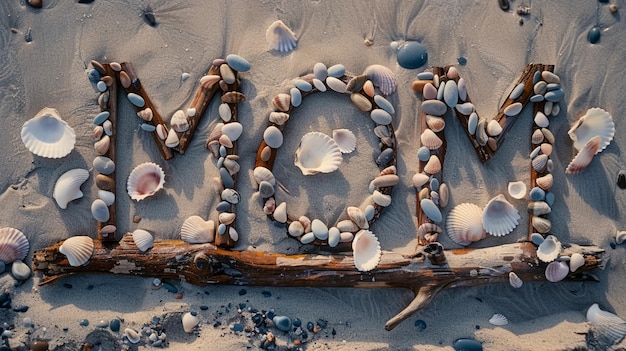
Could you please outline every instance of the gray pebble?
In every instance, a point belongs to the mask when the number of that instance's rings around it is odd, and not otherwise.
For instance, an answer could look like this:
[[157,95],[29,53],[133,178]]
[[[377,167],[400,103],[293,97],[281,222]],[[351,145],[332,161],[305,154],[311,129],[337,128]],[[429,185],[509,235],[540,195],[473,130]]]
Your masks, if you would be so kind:
[[13,276],[16,280],[23,281],[29,278],[32,272],[31,271],[30,267],[24,263],[20,260],[17,260],[13,262],[11,271]]
[[6,266],[4,262],[2,261],[0,261],[0,274],[4,273],[6,269]]

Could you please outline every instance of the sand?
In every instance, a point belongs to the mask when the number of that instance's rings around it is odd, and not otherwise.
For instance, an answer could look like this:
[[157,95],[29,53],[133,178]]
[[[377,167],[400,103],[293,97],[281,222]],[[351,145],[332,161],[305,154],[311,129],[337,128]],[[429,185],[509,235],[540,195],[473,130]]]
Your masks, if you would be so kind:
[[[222,286],[197,287],[177,282],[184,294],[181,300],[165,289],[151,290],[151,279],[101,275],[80,275],[66,278],[53,285],[40,287],[37,275],[17,287],[9,273],[0,276],[0,288],[10,291],[14,306],[28,305],[27,313],[0,310],[0,321],[14,325],[9,345],[22,351],[32,338],[44,338],[57,350],[79,349],[85,341],[99,343],[100,350],[115,349],[124,342],[120,333],[108,333],[96,326],[100,320],[123,319],[122,328],[139,328],[165,313],[170,350],[221,350],[258,348],[261,337],[231,330],[235,323],[250,324],[253,309],[270,311],[307,321],[327,320],[328,326],[300,347],[307,350],[451,350],[454,340],[466,336],[482,342],[485,350],[561,350],[584,346],[585,310],[593,303],[626,318],[626,259],[624,246],[610,247],[617,230],[626,229],[626,194],[614,181],[626,167],[621,151],[626,127],[623,120],[624,27],[620,12],[610,15],[607,3],[562,1],[534,2],[522,26],[514,8],[531,2],[514,1],[510,11],[502,11],[495,1],[339,1],[227,1],[128,2],[95,0],[90,5],[69,1],[44,1],[43,9],[33,9],[20,0],[0,2],[0,112],[4,135],[0,140],[0,225],[18,228],[28,236],[33,251],[75,235],[95,235],[96,224],[88,209],[98,193],[92,177],[82,186],[85,196],[61,210],[51,197],[56,179],[70,168],[93,168],[92,117],[98,112],[97,95],[86,75],[89,60],[131,62],[154,103],[167,119],[190,100],[198,82],[213,60],[235,52],[250,61],[253,69],[241,75],[241,91],[248,97],[238,113],[245,130],[239,144],[242,169],[238,188],[244,199],[237,209],[240,239],[235,249],[296,253],[300,246],[265,217],[250,173],[274,95],[288,90],[293,79],[312,70],[314,63],[341,64],[356,75],[372,64],[386,65],[395,73],[399,89],[388,98],[396,106],[395,125],[398,141],[398,173],[402,181],[392,191],[393,202],[372,228],[384,249],[410,253],[416,244],[415,192],[410,179],[417,170],[420,96],[411,91],[411,83],[426,66],[456,64],[459,56],[467,58],[467,65],[456,65],[480,114],[486,117],[494,115],[502,98],[528,62],[554,64],[566,93],[560,114],[550,120],[555,137],[553,231],[563,243],[594,244],[606,249],[607,268],[596,273],[601,282],[530,283],[517,290],[505,284],[445,290],[428,306],[388,333],[383,324],[414,298],[409,290],[244,287]],[[291,121],[274,168],[278,180],[290,191],[276,194],[295,212],[332,222],[347,206],[360,204],[367,195],[368,182],[379,172],[373,162],[377,142],[366,115],[355,108],[344,95],[320,94],[307,98]],[[122,99],[119,108],[118,195],[118,226],[120,233],[140,228],[153,232],[157,240],[178,238],[180,224],[190,215],[207,216],[217,203],[218,173],[203,143],[218,118],[216,100],[211,103],[186,154],[164,162],[150,137],[142,131],[129,103]],[[484,165],[479,162],[455,119],[448,115],[448,147],[444,176],[452,193],[449,207],[468,201],[483,206],[512,180],[529,181],[528,155],[532,109],[526,108],[494,158]],[[302,135],[313,130],[329,134],[335,128],[349,128],[358,136],[357,151],[346,156],[338,173],[305,178],[293,164],[293,155]],[[614,116],[617,137],[580,176],[565,175],[564,171],[575,152],[567,133],[568,127],[591,107],[602,107]],[[54,107],[78,134],[74,152],[59,161],[31,155],[20,140],[21,126],[44,107]],[[166,172],[165,190],[138,204],[125,195],[125,178],[136,165],[150,161],[159,163]],[[419,41],[428,48],[428,64],[418,70],[401,69],[389,43],[406,40]],[[298,36],[298,47],[287,55],[268,49],[264,30],[276,19],[283,20]],[[473,246],[485,247],[522,240],[529,233],[525,199],[513,202],[523,216],[517,229],[504,238],[489,238]],[[203,320],[197,336],[181,332],[180,314],[195,309]],[[295,347],[289,336],[273,328],[279,348]],[[487,322],[494,313],[504,313],[510,324],[498,328]],[[598,24],[603,36],[597,44],[587,42],[587,31]],[[150,6],[159,25],[151,28],[140,15]],[[125,344],[129,349],[151,349],[145,338],[138,346]],[[440,242],[447,248],[459,247],[443,235]],[[420,318],[428,324],[422,332],[413,323]],[[25,327],[22,319],[31,318],[34,327]],[[143,217],[139,225],[132,222],[134,214]],[[81,319],[89,319],[89,326],[79,326]]]

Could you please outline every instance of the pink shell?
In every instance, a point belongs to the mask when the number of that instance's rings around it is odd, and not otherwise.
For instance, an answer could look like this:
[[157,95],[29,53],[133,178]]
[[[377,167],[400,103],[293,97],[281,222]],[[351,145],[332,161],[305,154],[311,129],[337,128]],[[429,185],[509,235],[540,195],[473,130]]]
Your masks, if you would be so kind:
[[131,198],[138,201],[142,200],[154,194],[163,187],[165,175],[160,166],[154,163],[149,162],[141,164],[133,169],[128,179],[127,188],[128,193]]
[[375,268],[380,260],[381,252],[380,243],[374,234],[368,230],[360,230],[355,236],[352,243],[354,261],[356,268],[360,271],[369,271]]
[[566,174],[577,174],[583,172],[586,168],[591,162],[594,156],[598,151],[600,146],[601,138],[600,136],[596,136],[588,141],[582,148],[570,163],[566,169]]
[[29,242],[23,233],[15,228],[6,227],[4,228],[0,228],[0,260],[7,264],[9,264],[17,260],[24,260],[29,251]]

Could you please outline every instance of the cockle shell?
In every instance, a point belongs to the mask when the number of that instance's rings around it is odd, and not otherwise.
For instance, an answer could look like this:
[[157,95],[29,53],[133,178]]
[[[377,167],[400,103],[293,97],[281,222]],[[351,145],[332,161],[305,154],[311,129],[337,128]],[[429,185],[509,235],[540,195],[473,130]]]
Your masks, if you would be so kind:
[[540,177],[539,177],[535,180],[537,186],[538,186],[542,189],[548,191],[552,187],[553,183],[553,175],[550,173],[544,176]]
[[200,320],[200,318],[198,317],[196,312],[187,312],[182,316],[182,320],[183,330],[187,333],[192,333],[197,325],[199,324]]
[[258,184],[259,184],[263,181],[267,181],[268,182],[272,185],[276,185],[276,181],[272,171],[271,171],[265,167],[261,166],[259,166],[254,169],[253,173],[253,177],[257,183]]
[[426,115],[426,123],[429,128],[434,132],[438,132],[442,131],[445,127],[446,124],[444,118],[436,116],[428,115]]
[[533,168],[538,172],[542,172],[546,167],[549,158],[546,154],[541,154],[532,159],[531,163]]
[[213,242],[215,238],[215,224],[213,220],[206,221],[201,217],[193,214],[184,221],[180,231],[181,239],[184,241],[192,244],[207,243]]
[[540,245],[538,246],[536,254],[539,259],[544,262],[551,262],[555,260],[559,255],[561,251],[561,243],[556,237],[552,235],[548,235]]
[[71,266],[79,266],[83,265],[88,262],[89,258],[92,256],[94,249],[94,242],[90,237],[86,236],[75,236],[65,240],[59,248],[59,251],[67,257],[68,261]]
[[375,268],[380,261],[381,253],[380,243],[374,234],[368,230],[360,230],[355,236],[352,242],[353,255],[356,268],[360,271],[369,271]]
[[466,246],[473,242],[478,241],[486,237],[486,233],[483,227],[482,218],[483,210],[478,206],[472,203],[463,203],[456,206],[448,213],[446,227],[446,231],[449,237],[456,243],[460,245]]
[[60,158],[65,156],[71,152],[74,148],[76,137],[74,130],[66,122],[62,120],[56,109],[46,107],[40,111],[31,119],[24,123],[21,132],[21,137],[24,144],[28,150],[36,155],[47,158]]
[[269,121],[276,124],[277,125],[282,125],[286,123],[290,117],[288,113],[274,111],[270,113],[269,117]]
[[127,183],[127,190],[131,199],[139,201],[153,195],[164,186],[165,179],[165,175],[160,166],[154,163],[149,162],[143,163],[134,168],[129,177]]
[[0,261],[6,264],[10,264],[17,260],[24,260],[28,253],[30,248],[28,239],[26,237],[20,230],[9,227],[0,228]]
[[209,89],[211,89],[213,85],[217,83],[221,80],[221,76],[217,75],[206,75],[201,77],[200,81],[200,85],[204,88]]
[[551,209],[547,202],[541,201],[538,201],[534,202],[530,202],[527,207],[528,208],[528,212],[533,215],[540,215],[549,214],[551,211]]
[[68,171],[61,175],[57,181],[56,181],[53,193],[53,197],[60,208],[66,209],[68,203],[83,196],[80,186],[89,178],[89,171],[81,168],[76,168]]
[[578,150],[580,150],[593,138],[597,136],[601,138],[598,149],[596,152],[597,153],[603,150],[609,145],[615,134],[615,127],[612,116],[606,111],[600,108],[591,108],[571,127],[568,133],[574,143],[574,147]]
[[378,87],[383,95],[389,95],[396,91],[397,84],[395,76],[392,71],[388,68],[384,66],[380,65],[372,65],[367,67],[363,73],[365,75],[372,81],[374,85]]
[[626,334],[626,321],[613,313],[606,311],[600,309],[597,303],[595,303],[587,310],[586,317],[587,321],[591,323],[592,330],[595,332],[595,337],[604,341],[603,346],[608,350],[613,349],[612,346],[622,340]]
[[104,135],[100,140],[95,143],[94,144],[94,148],[95,150],[98,155],[105,155],[108,151],[110,147],[111,143],[111,139],[108,135]]
[[421,224],[418,229],[417,234],[418,237],[423,237],[427,234],[434,234],[432,233],[438,234],[442,232],[442,228],[434,223],[426,222],[422,224]]
[[514,182],[509,182],[508,185],[508,189],[509,195],[516,199],[522,199],[526,194],[527,189],[526,184],[522,181],[516,181]]
[[553,282],[557,282],[562,280],[568,275],[570,271],[567,263],[559,261],[553,261],[548,264],[545,270],[545,276],[548,281]]
[[272,103],[273,107],[280,111],[284,112],[288,112],[291,106],[291,97],[289,94],[281,93],[277,95],[272,99]]
[[277,50],[284,53],[289,52],[296,48],[297,44],[297,39],[295,35],[291,29],[281,20],[277,20],[270,25],[266,31],[266,40],[269,45],[270,49]]
[[350,219],[360,228],[364,229],[368,229],[369,228],[369,224],[366,218],[364,213],[360,208],[352,206],[349,206],[346,211]]
[[516,208],[509,203],[501,193],[490,200],[483,211],[482,220],[484,229],[490,234],[496,236],[504,236],[511,232],[518,224],[519,219],[521,218]]
[[133,240],[135,244],[140,251],[144,252],[151,248],[154,243],[154,239],[152,235],[148,231],[141,229],[136,229],[132,234]]
[[577,174],[583,172],[586,168],[591,162],[594,156],[598,151],[600,146],[601,140],[601,136],[597,136],[592,138],[583,146],[574,158],[569,164],[566,169],[565,174]]
[[430,174],[434,174],[438,173],[441,169],[441,163],[439,159],[436,155],[431,155],[423,170],[427,173]]
[[431,150],[435,150],[442,146],[443,145],[443,141],[430,129],[425,129],[422,133],[420,137],[421,144],[427,147]]
[[275,208],[272,215],[273,215],[274,220],[280,223],[286,223],[288,218],[287,211],[287,206],[286,202],[282,202],[277,206]]
[[356,136],[348,129],[337,129],[332,131],[333,140],[335,141],[338,146],[341,153],[349,153],[355,150],[356,146]]
[[173,115],[171,118],[170,122],[171,128],[177,132],[184,132],[188,130],[190,126],[189,122],[185,113],[183,110],[177,110]]
[[504,326],[508,324],[508,320],[504,315],[497,313],[496,313],[489,319],[489,323],[496,326]]
[[338,168],[342,161],[341,152],[336,142],[326,134],[318,132],[309,132],[303,136],[297,151],[296,149],[294,164],[302,171],[303,175],[313,175],[319,173],[329,173],[334,171]]
[[427,175],[422,173],[416,173],[412,178],[412,182],[415,187],[418,188],[427,183],[430,179],[431,178]]

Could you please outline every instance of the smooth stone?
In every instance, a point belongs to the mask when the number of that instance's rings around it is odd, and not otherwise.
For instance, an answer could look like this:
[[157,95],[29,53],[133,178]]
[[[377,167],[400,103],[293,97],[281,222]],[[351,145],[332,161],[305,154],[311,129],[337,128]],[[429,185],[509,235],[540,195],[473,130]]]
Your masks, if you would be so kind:
[[145,105],[145,101],[144,100],[140,95],[133,93],[128,93],[127,96],[128,100],[134,105],[138,107],[142,107]]
[[313,242],[316,238],[313,232],[309,232],[300,237],[300,242],[303,244],[309,244]]
[[311,224],[311,229],[315,236],[317,238],[321,240],[326,240],[328,237],[328,228],[325,223],[318,219],[314,219]]
[[392,116],[386,111],[382,109],[373,109],[370,114],[371,119],[376,123],[382,125],[387,125],[391,123],[392,121]]
[[227,155],[227,151],[225,146],[223,145],[221,145],[219,149],[219,155],[222,157],[226,157]]
[[[421,108],[423,113],[437,116],[441,116],[445,114],[447,110],[447,106],[444,102],[437,100],[428,100],[423,102],[422,101]],[[457,107],[459,106],[458,104]]]
[[478,123],[478,117],[476,113],[474,112],[472,112],[469,117],[468,120],[468,124],[467,128],[470,135],[474,135],[475,134]]
[[446,82],[441,82],[438,88],[436,99],[440,101],[443,101],[445,89]]
[[340,64],[335,64],[327,69],[327,72],[328,76],[332,77],[339,78],[345,74],[345,69],[344,65]]
[[113,179],[112,178],[105,175],[99,174],[95,176],[95,182],[97,187],[102,190],[112,191],[116,190],[114,188],[115,183]]
[[443,97],[444,100],[447,105],[452,108],[456,106],[459,97],[457,85],[455,81],[451,80],[449,80],[445,85],[445,87]]
[[464,339],[459,339],[454,342],[453,347],[455,351],[483,351],[483,348],[481,343],[473,339],[468,339],[462,338]]
[[391,148],[387,148],[380,153],[376,160],[377,165],[382,166],[386,165],[390,162],[393,157],[393,149]]
[[554,73],[549,71],[542,71],[541,74],[542,79],[548,84],[553,83],[560,83],[560,77]]
[[294,87],[290,89],[291,103],[293,107],[299,107],[302,102],[302,97],[301,93],[299,89]]
[[315,78],[311,81],[313,82],[313,86],[320,92],[326,92],[327,89],[326,86],[322,80]]
[[96,115],[93,122],[95,125],[99,125],[103,123],[109,118],[110,114],[111,113],[107,111],[103,111]]
[[321,81],[324,81],[328,75],[328,71],[326,65],[320,62],[319,62],[314,65],[313,70],[315,78]]
[[539,81],[534,85],[533,90],[534,93],[537,94],[544,95],[547,90],[547,83],[544,81]]
[[395,110],[392,104],[387,99],[380,95],[375,95],[374,97],[374,101],[380,108],[384,110],[390,114],[394,114]]
[[282,133],[277,127],[273,126],[269,126],[264,132],[263,136],[264,140],[268,146],[275,149],[280,147],[282,145],[283,141],[283,137]]
[[49,345],[47,341],[43,340],[36,340],[29,343],[29,347],[31,351],[45,351],[49,350]]
[[534,187],[530,190],[529,195],[532,201],[544,201],[545,199],[545,195],[546,195],[544,190],[538,187]]
[[114,332],[118,332],[120,329],[121,323],[119,319],[112,319],[109,324],[109,328]]
[[560,83],[551,83],[546,85],[546,90],[549,91],[560,89]]
[[79,321],[79,325],[83,326],[85,327],[89,325],[89,321],[87,319],[83,319]]
[[222,235],[225,234],[227,228],[225,224],[221,223],[218,227],[217,232],[218,230],[218,234]]
[[307,92],[311,91],[313,87],[310,83],[302,79],[296,79],[294,83],[296,87],[302,91]]
[[531,102],[535,103],[544,101],[544,96],[540,94],[537,94],[530,97],[530,102]]
[[437,97],[437,90],[432,83],[428,83],[424,85],[423,92],[422,92],[424,99],[429,100],[436,99]]
[[141,125],[141,129],[147,132],[154,132],[156,130],[156,126],[155,126],[151,124],[146,123],[142,123]]
[[104,190],[98,190],[98,198],[102,199],[105,203],[108,206],[112,206],[115,201],[115,195],[113,192]]
[[221,119],[225,122],[227,122],[231,120],[232,116],[232,112],[230,106],[226,103],[222,103],[218,108],[218,112]]
[[430,181],[430,187],[432,191],[438,191],[439,187],[439,180],[437,178],[433,177]]
[[457,62],[461,65],[465,65],[467,64],[467,60],[464,56],[460,56],[457,58]]
[[542,72],[538,71],[536,71],[533,76],[533,84],[534,84],[538,83],[542,75]]
[[276,327],[277,328],[282,331],[288,331],[291,329],[292,323],[290,318],[286,316],[277,316],[279,315],[272,317],[272,321]]
[[513,89],[509,97],[510,99],[514,100],[518,98],[519,98],[524,90],[525,83],[520,83]]
[[539,233],[532,233],[531,236],[531,240],[533,244],[537,246],[541,245],[542,242],[543,244],[544,239],[543,235],[542,235]]
[[4,273],[6,269],[6,264],[2,261],[0,261],[0,274]]
[[428,147],[424,146],[423,146],[418,149],[417,155],[419,160],[425,162],[427,162],[430,158],[430,150]]
[[270,182],[266,181],[261,181],[259,184],[259,189],[258,187],[259,195],[263,198],[268,198],[273,195],[274,195],[275,189],[273,185]]
[[226,123],[222,128],[222,134],[227,136],[233,142],[239,139],[239,138],[242,134],[243,130],[243,126],[238,122],[232,122],[230,123]]
[[226,188],[234,188],[234,180],[227,169],[223,167],[219,168],[220,178],[225,189]]
[[432,221],[437,223],[442,221],[442,216],[441,212],[438,207],[432,200],[428,199],[423,199],[420,201],[421,209],[427,217],[431,219]]
[[105,156],[98,156],[94,159],[93,164],[93,166],[95,170],[102,174],[108,175],[114,172],[115,170],[115,163],[109,158]]
[[594,44],[598,42],[600,40],[601,34],[600,28],[596,26],[593,26],[589,31],[587,37],[588,41],[592,44]]
[[100,320],[96,325],[97,327],[104,328],[108,327],[109,323],[108,321],[104,320]]
[[414,322],[414,326],[419,330],[417,331],[422,331],[426,329],[427,326],[424,320],[419,319]]
[[516,102],[516,103],[511,104],[505,108],[503,112],[504,112],[505,115],[510,117],[518,115],[521,111],[523,107],[523,106],[520,102]]
[[225,201],[222,201],[218,203],[216,207],[216,211],[221,212],[228,211],[231,209],[231,205],[229,202]]
[[105,92],[107,90],[107,86],[105,82],[103,81],[98,81],[96,85],[97,90],[100,92]]
[[624,189],[626,188],[626,173],[624,172],[620,172],[618,175],[617,180],[617,184],[619,188]]
[[109,212],[108,207],[105,202],[101,199],[97,199],[92,202],[91,209],[92,214],[94,218],[100,222],[106,222],[109,220],[110,216]]
[[372,220],[374,218],[375,214],[375,210],[374,206],[368,204],[364,210],[365,217],[368,222]]
[[470,102],[466,102],[466,103],[456,105],[455,108],[458,112],[464,115],[470,115],[475,109],[474,105]]
[[91,82],[96,84],[100,81],[101,77],[100,73],[96,70],[94,69],[90,69],[88,72],[88,77]]
[[420,80],[432,80],[434,77],[434,73],[432,72],[421,72],[417,74],[417,79]]
[[234,71],[232,70],[228,64],[221,64],[219,68],[222,79],[226,84],[233,84],[236,80],[236,75]]
[[406,69],[414,69],[425,65],[428,59],[428,53],[426,47],[420,43],[412,41],[408,41],[398,46],[397,57],[398,64],[402,67]]
[[555,194],[551,192],[547,192],[545,196],[545,201],[548,205],[552,207],[553,203],[554,205],[555,198]]
[[11,268],[11,273],[15,279],[19,281],[23,281],[29,278],[30,277],[32,272],[29,266],[22,261],[21,260],[17,260],[12,263]]
[[544,96],[544,97],[546,101],[555,102],[561,101],[564,97],[564,91],[561,89],[556,90],[548,91]]
[[328,246],[333,247],[337,246],[341,239],[341,234],[338,228],[334,227],[330,227],[328,233]]
[[240,56],[235,54],[230,54],[226,56],[226,61],[229,66],[236,71],[242,72],[246,72],[250,70],[251,66],[251,65],[247,60]]
[[463,78],[459,78],[459,80],[457,84],[457,86],[459,98],[461,101],[465,101],[467,98],[467,90],[465,81]]
[[244,330],[244,328],[242,324],[240,323],[235,323],[232,328],[233,331],[238,332],[243,332]]

